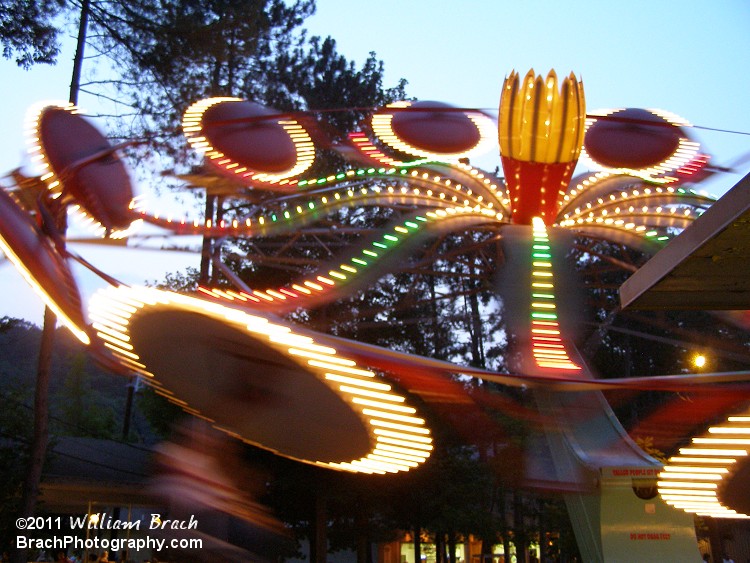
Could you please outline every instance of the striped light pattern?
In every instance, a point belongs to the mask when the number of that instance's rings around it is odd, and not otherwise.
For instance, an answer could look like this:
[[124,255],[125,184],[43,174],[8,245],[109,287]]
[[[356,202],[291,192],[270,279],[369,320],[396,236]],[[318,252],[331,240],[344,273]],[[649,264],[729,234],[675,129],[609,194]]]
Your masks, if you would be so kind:
[[[691,174],[696,167],[700,168],[699,164],[705,156],[699,154],[700,144],[682,135],[674,152],[662,162],[652,166],[640,169],[620,168],[611,168],[604,166],[593,159],[586,151],[584,146],[581,153],[581,158],[591,166],[602,169],[614,174],[625,174],[642,178],[651,182],[659,184],[668,184],[678,182],[679,178],[671,174],[679,171],[686,175]],[[672,125],[679,127],[692,127],[691,123],[676,114],[661,109],[647,109],[653,114],[662,118]],[[587,130],[597,121],[596,117],[605,117],[620,112],[623,108],[607,109],[594,111],[586,120],[585,130]]]
[[222,290],[217,288],[198,287],[198,290],[209,297],[226,300],[259,304],[273,304],[290,303],[296,306],[302,305],[301,300],[339,291],[343,284],[354,280],[382,259],[396,246],[423,231],[426,226],[448,219],[461,217],[482,220],[490,219],[495,220],[497,215],[491,208],[452,206],[414,215],[384,232],[381,237],[363,246],[359,252],[326,273],[276,289],[254,290],[250,293],[243,291]]
[[[442,175],[423,169],[389,168],[368,168],[352,169],[329,176],[295,181],[298,186],[306,189],[297,196],[303,199],[293,206],[288,199],[275,211],[269,211],[265,214],[241,219],[225,220],[215,224],[209,220],[174,217],[149,209],[143,201],[133,205],[134,211],[140,215],[143,221],[169,229],[180,234],[200,234],[210,236],[250,236],[262,233],[266,234],[272,229],[286,230],[318,216],[321,212],[339,207],[387,200],[422,204],[429,203],[433,207],[474,208],[489,216],[488,210],[492,210],[496,219],[501,223],[508,214],[507,201],[500,186],[484,173],[468,165],[459,164],[455,167],[465,175],[466,185],[448,175]],[[390,184],[384,187],[376,184],[376,180],[386,180]],[[355,188],[351,184],[373,182],[373,184]]]
[[[480,138],[476,145],[464,151],[447,155],[428,151],[412,145],[403,140],[393,129],[392,124],[394,113],[385,111],[379,112],[373,115],[371,125],[374,133],[379,140],[395,150],[408,154],[432,160],[444,162],[450,162],[489,152],[494,147],[494,123],[482,112],[467,110],[464,114],[477,128]],[[387,105],[385,110],[389,108],[402,111],[412,106],[413,102],[409,101],[399,101]],[[439,107],[434,111],[440,111]]]
[[[410,218],[410,225],[405,222],[382,233],[381,239],[372,242],[335,267],[283,288],[257,288],[249,291],[201,287],[202,293],[220,301],[269,307],[303,307],[305,300],[338,290],[342,285],[364,273],[390,249],[423,225],[440,217],[475,214],[500,223],[507,222],[507,206],[510,203],[501,187],[492,182],[492,178],[467,165],[443,166],[442,176],[434,172],[432,165],[417,167],[357,168],[331,175],[294,181],[305,190],[292,198],[285,197],[276,211],[268,210],[265,215],[224,222],[219,225],[161,219],[164,225],[181,232],[211,232],[212,234],[255,234],[273,225],[287,231],[337,206],[387,202],[389,197],[395,202],[408,203],[411,199],[415,205],[443,206]],[[589,224],[604,225],[613,230],[628,231],[646,240],[666,241],[668,229],[655,225],[651,218],[669,218],[669,227],[684,228],[714,200],[687,189],[672,186],[634,186],[601,196],[601,183],[624,177],[606,171],[591,175],[577,184],[573,184],[563,194],[560,205],[567,210],[559,226],[575,229]],[[534,353],[539,367],[577,370],[581,368],[569,358],[561,335],[555,303],[554,279],[546,274],[549,267],[544,263],[552,256],[540,248],[534,250],[536,278],[533,282]],[[545,228],[537,221],[534,221],[535,246],[549,245]],[[458,175],[444,172],[453,168],[472,180],[463,185],[456,182]],[[393,181],[393,185],[378,185],[377,180]],[[645,201],[652,201],[652,206],[641,205]],[[669,204],[655,205],[661,199]]]
[[223,153],[212,146],[203,131],[202,117],[205,111],[216,104],[245,101],[239,98],[225,97],[215,97],[199,101],[191,105],[186,111],[183,117],[182,124],[183,131],[192,148],[201,153],[214,164],[229,173],[234,174],[240,179],[263,183],[284,185],[289,183],[289,179],[300,175],[312,165],[315,155],[315,147],[309,135],[299,122],[291,118],[277,119],[276,123],[286,131],[295,146],[296,154],[296,162],[290,169],[281,173],[265,173],[251,170],[227,157]]
[[68,209],[69,215],[76,225],[90,232],[99,237],[106,237],[113,240],[123,240],[139,231],[143,224],[143,219],[135,219],[126,229],[113,230],[108,233],[106,227],[89,214],[83,207],[78,204],[73,204]]
[[722,481],[730,477],[739,462],[748,463],[744,459],[750,451],[750,412],[742,415],[728,417],[725,422],[711,427],[703,434],[692,438],[691,446],[679,449],[679,455],[670,458],[660,474],[657,484],[660,495],[669,504],[690,513],[719,518],[749,518],[750,516],[736,511],[725,506],[719,501],[718,494]]
[[[391,386],[352,360],[339,354],[331,347],[318,344],[310,337],[295,333],[292,329],[259,316],[214,302],[152,288],[132,288],[112,286],[92,296],[90,304],[90,317],[97,335],[103,344],[123,367],[144,376],[157,391],[191,414],[216,422],[172,394],[159,383],[157,374],[151,373],[132,344],[129,332],[130,319],[141,311],[157,305],[198,313],[248,332],[253,337],[293,359],[335,392],[365,421],[372,446],[371,452],[364,457],[346,462],[322,462],[318,460],[298,460],[341,470],[370,473],[395,473],[417,467],[429,457],[432,449],[432,437],[424,419],[419,417],[416,409],[408,404],[405,397],[395,392]],[[218,429],[236,436],[231,430],[216,425]]]
[[[496,209],[498,222],[508,222],[510,202],[500,183],[478,169],[460,163],[452,166],[467,173],[472,181],[462,185],[446,174],[440,175],[430,172],[428,166],[421,169],[409,169],[402,167],[353,169],[327,176],[289,181],[307,192],[357,182],[374,182],[381,180],[410,184],[425,183],[434,186],[428,189],[373,185],[355,189],[341,189],[312,198],[306,193],[299,194],[305,201],[262,215],[213,223],[196,218],[174,217],[159,211],[148,209],[145,203],[134,204],[134,209],[144,221],[184,234],[205,234],[211,236],[251,236],[268,230],[270,226],[296,223],[305,216],[320,212],[335,202],[367,203],[368,198],[397,197],[415,197],[439,199],[448,204],[481,205],[489,209]],[[561,213],[557,218],[557,226],[573,229],[591,226],[604,227],[612,231],[621,231],[649,240],[663,242],[675,236],[674,229],[684,229],[716,200],[713,196],[684,187],[650,185],[635,179],[625,190],[616,184],[605,192],[600,192],[607,182],[621,182],[630,177],[603,171],[592,174],[577,182],[572,183],[560,200]],[[486,196],[479,195],[478,185],[483,185]]]
[[[545,222],[573,229],[606,229],[605,233],[618,231],[644,239],[662,242],[675,235],[675,231],[685,228],[713,202],[714,198],[702,195],[703,201],[697,201],[692,190],[670,186],[646,186],[642,189],[635,188],[599,195],[600,183],[614,179],[631,177],[611,171],[601,171],[557,194],[546,194],[545,199],[559,198],[557,209],[561,212],[553,221],[545,215]],[[326,206],[331,193],[295,206],[287,204],[284,210],[262,216],[231,220],[216,224],[198,219],[172,218],[159,213],[149,213],[144,209],[139,210],[144,220],[183,233],[203,233],[213,236],[251,235],[268,229],[271,224],[280,225],[312,212],[318,212]],[[326,187],[364,181],[368,179],[377,180],[390,175],[397,182],[422,181],[420,177],[430,176],[430,183],[435,173],[407,169],[424,163],[424,159],[401,163],[385,155],[360,132],[356,144],[366,154],[380,160],[388,166],[354,169],[326,176],[306,179],[286,178],[278,184],[310,191]],[[510,207],[517,209],[518,194],[508,195],[487,176],[483,181],[494,191],[484,197],[482,204],[497,209],[499,222],[507,222],[512,214]],[[572,75],[561,82],[562,88],[559,94],[556,87],[549,95],[562,99],[565,92],[569,100],[582,96],[582,87]],[[470,198],[465,198],[472,190],[467,184],[463,201],[462,194],[456,193],[449,197],[442,195],[449,203],[469,205]],[[337,192],[339,199],[366,200],[356,189],[353,197],[347,191]],[[552,71],[547,82],[541,82],[544,87],[558,82]],[[541,77],[534,81],[530,80],[531,71],[525,80],[527,84],[536,88]],[[373,197],[383,196],[373,188],[365,187]],[[467,166],[479,177],[485,176],[482,172]],[[504,88],[513,88],[508,78]],[[417,188],[408,188],[407,192],[412,195]],[[562,147],[571,148],[572,144],[563,143]],[[451,182],[450,178],[444,178],[446,185]],[[554,113],[560,121],[561,112]],[[574,148],[568,155],[576,156]],[[648,196],[654,203],[643,200]],[[572,105],[580,106],[580,99]],[[463,164],[452,164],[460,169]],[[657,202],[657,197],[668,202]],[[674,117],[675,123],[680,123],[679,118]],[[397,187],[392,193],[400,193]]]
[[27,112],[25,126],[29,157],[41,175],[40,179],[45,182],[52,198],[59,198],[62,194],[63,186],[60,180],[56,175],[50,164],[42,145],[40,131],[41,119],[45,109],[54,108],[68,111],[73,114],[80,114],[81,112],[78,107],[71,103],[63,102],[48,101],[32,105]]
[[672,238],[680,231],[688,226],[717,200],[705,192],[699,192],[688,187],[653,184],[642,179],[606,171],[581,176],[577,181],[572,182],[562,198],[560,212],[557,218],[559,227],[587,230],[593,227],[614,233],[619,232],[629,235],[634,235],[650,241],[664,242]]
[[375,160],[380,163],[389,166],[414,166],[428,162],[429,158],[424,158],[408,162],[398,160],[385,154],[377,147],[373,143],[364,133],[360,132],[349,133],[348,138],[356,149],[364,155]]
[[579,156],[583,139],[585,118],[585,102],[582,82],[578,81],[573,73],[559,82],[555,70],[550,70],[546,78],[535,74],[532,68],[521,81],[517,72],[513,71],[504,81],[500,104],[498,129],[501,155],[518,160],[543,163],[561,163],[575,161]]
[[[52,108],[67,111],[75,115],[80,115],[84,114],[78,107],[73,104],[65,102],[52,102],[48,101],[33,105],[27,111],[25,127],[28,152],[34,166],[40,175],[40,179],[44,181],[53,199],[58,199],[63,195],[64,179],[57,176],[50,163],[42,144],[40,130],[41,120],[45,111]],[[126,229],[114,230],[107,233],[106,227],[89,213],[80,204],[73,204],[69,209],[72,217],[78,225],[99,237],[107,236],[113,239],[123,239],[131,234],[140,224],[132,224]]]
[[552,261],[551,247],[546,227],[541,218],[534,218],[532,222],[533,241],[532,248],[531,309],[531,332],[532,352],[536,365],[541,368],[547,368],[577,371],[582,368],[569,358],[562,336],[558,320]]
[[[55,315],[62,325],[69,329],[78,340],[87,346],[90,342],[89,336],[81,324],[74,321],[71,318],[50,294],[43,284],[38,281],[36,276],[30,271],[24,261],[16,253],[8,242],[0,235],[0,250],[7,258],[41,300]],[[64,285],[75,285],[73,280],[63,278],[55,281]],[[75,306],[80,309],[80,303],[78,294],[76,289],[75,296]],[[13,194],[7,194],[17,204],[18,202]],[[66,270],[64,275],[71,275]],[[46,240],[41,241],[46,244]]]
[[78,326],[57,304],[49,295],[42,285],[41,286],[30,273],[23,263],[7,244],[1,236],[0,239],[0,249],[10,261],[36,294],[40,297],[43,302],[55,315],[60,322],[73,333],[78,340],[84,344],[90,344],[90,338],[83,328]]

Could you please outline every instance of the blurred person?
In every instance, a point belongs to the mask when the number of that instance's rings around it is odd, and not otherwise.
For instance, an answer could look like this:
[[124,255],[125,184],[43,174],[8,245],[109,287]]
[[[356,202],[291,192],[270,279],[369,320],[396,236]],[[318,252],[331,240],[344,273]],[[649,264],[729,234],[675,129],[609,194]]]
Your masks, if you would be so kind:
[[200,421],[194,420],[191,424],[178,428],[173,439],[158,446],[156,458],[157,470],[151,482],[152,490],[166,505],[170,512],[162,518],[187,522],[192,518],[198,522],[195,529],[173,530],[159,530],[159,534],[182,538],[199,538],[203,540],[203,548],[195,551],[181,550],[177,559],[182,562],[218,562],[275,561],[278,554],[289,545],[290,540],[282,524],[248,492],[258,488],[259,479],[244,479],[240,487],[238,476],[247,471],[235,449],[239,445]]

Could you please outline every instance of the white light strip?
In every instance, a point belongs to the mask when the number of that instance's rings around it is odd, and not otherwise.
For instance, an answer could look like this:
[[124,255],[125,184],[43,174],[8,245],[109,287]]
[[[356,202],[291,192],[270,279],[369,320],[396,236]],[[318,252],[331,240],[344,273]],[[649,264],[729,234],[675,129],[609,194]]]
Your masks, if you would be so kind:
[[[680,455],[671,457],[660,474],[657,484],[661,496],[666,503],[688,512],[720,518],[747,518],[748,516],[723,505],[719,500],[718,495],[722,482],[733,474],[738,460],[748,456],[748,450],[724,447],[735,445],[750,445],[750,438],[741,438],[737,436],[750,434],[750,428],[735,425],[748,422],[744,416],[731,416],[722,424],[712,426],[702,435],[692,437],[692,444],[700,446],[680,448]],[[733,436],[717,439],[716,435]]]

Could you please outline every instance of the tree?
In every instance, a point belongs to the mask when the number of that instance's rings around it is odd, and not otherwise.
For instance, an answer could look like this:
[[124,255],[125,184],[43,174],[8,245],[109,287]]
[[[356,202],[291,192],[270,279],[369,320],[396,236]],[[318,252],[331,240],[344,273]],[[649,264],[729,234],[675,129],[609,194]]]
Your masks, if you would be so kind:
[[335,134],[345,134],[357,128],[373,107],[377,107],[406,97],[405,87],[407,82],[402,78],[396,86],[386,88],[383,84],[384,66],[373,51],[359,70],[353,61],[349,61],[337,51],[335,40],[330,36],[324,39],[313,37],[307,45],[296,45],[293,50],[279,53],[278,57],[268,61],[265,70],[269,78],[268,86],[263,96],[265,102],[275,107],[286,110],[302,109],[312,111],[323,111],[315,117],[327,123]]
[[[99,50],[107,55],[116,73],[117,103],[129,108],[133,121],[131,130],[125,133],[131,137],[150,137],[156,135],[169,140],[177,134],[182,113],[188,105],[199,99],[212,96],[245,96],[261,101],[267,80],[262,73],[263,61],[273,57],[291,41],[294,30],[315,10],[313,0],[299,0],[289,5],[280,0],[172,0],[161,2],[150,0],[93,2],[91,12],[91,23],[95,33],[92,39]],[[181,151],[176,144],[168,147],[173,157]],[[102,94],[102,83],[91,83],[99,89],[95,93]]]
[[115,412],[112,406],[101,391],[93,388],[91,378],[85,369],[86,357],[82,350],[72,356],[70,367],[57,402],[61,402],[60,414],[65,423],[59,430],[63,434],[78,436],[87,436],[103,439],[112,439],[119,436],[117,430]]
[[18,66],[28,69],[35,64],[54,64],[60,51],[58,38],[59,28],[55,19],[65,6],[65,0],[0,0],[0,38],[3,48],[3,57],[7,59],[15,57],[15,61]]
[[[133,2],[92,2],[91,22],[96,34],[92,37],[99,50],[111,59],[118,76],[115,82],[116,93],[110,98],[126,107],[119,117],[128,112],[132,118],[120,133],[123,138],[148,141],[149,150],[132,153],[150,159],[155,147],[176,166],[175,170],[187,171],[200,162],[178,134],[182,114],[189,104],[206,97],[223,96],[246,98],[260,103],[276,105],[283,111],[359,107],[383,103],[403,94],[403,81],[394,89],[384,90],[382,86],[382,64],[372,54],[361,70],[336,52],[334,40],[313,38],[308,48],[305,32],[299,29],[304,19],[315,11],[313,0],[298,0],[290,4],[277,0],[172,0],[156,4],[151,0],[140,0]],[[225,217],[225,207],[235,207],[235,202],[206,193],[205,218],[218,224]],[[221,247],[204,238],[199,281],[204,284],[211,278],[211,259],[220,256]],[[105,95],[101,83],[93,83],[100,95]],[[321,91],[332,92],[326,99],[319,99]],[[350,121],[358,121],[358,116],[350,116]]]
[[16,533],[15,520],[18,516],[21,502],[21,490],[24,482],[29,456],[32,437],[32,411],[25,406],[29,399],[28,394],[20,387],[5,388],[0,395],[1,406],[0,411],[0,475],[4,476],[0,482],[0,553],[9,552]]

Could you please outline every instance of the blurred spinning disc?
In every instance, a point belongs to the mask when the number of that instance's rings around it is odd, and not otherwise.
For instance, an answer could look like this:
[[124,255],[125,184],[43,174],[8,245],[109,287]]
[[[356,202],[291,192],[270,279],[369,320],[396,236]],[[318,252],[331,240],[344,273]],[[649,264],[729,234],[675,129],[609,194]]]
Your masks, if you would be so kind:
[[484,152],[489,149],[494,133],[494,125],[488,117],[479,111],[462,110],[441,102],[431,101],[406,102],[393,103],[375,113],[372,119],[372,128],[377,137],[392,148],[408,154],[438,159],[448,157],[454,159]]
[[207,419],[219,429],[235,437],[293,459],[343,470],[384,473],[410,470],[429,457],[432,439],[423,419],[414,416],[416,409],[408,405],[404,397],[392,391],[391,386],[333,349],[262,317],[189,296],[147,288],[110,288],[92,298],[91,318],[97,321],[97,332],[124,366],[140,373],[161,393],[188,412]]
[[210,98],[198,102],[189,107],[183,118],[183,130],[192,147],[204,153],[209,163],[223,171],[241,180],[274,183],[299,175],[312,164],[315,152],[312,140],[300,123],[288,116],[282,116],[279,112],[256,103],[236,98]]
[[52,193],[63,192],[81,206],[82,210],[110,232],[127,229],[135,218],[130,208],[133,197],[133,191],[129,175],[125,165],[106,137],[92,124],[80,114],[75,106],[48,105],[41,108],[33,121],[32,150],[41,152],[42,166],[45,171],[43,177]]
[[362,420],[326,385],[318,380],[311,372],[245,331],[240,330],[217,319],[186,311],[155,308],[144,311],[131,320],[130,331],[132,342],[145,364],[164,386],[195,409],[215,420],[217,424],[269,449],[297,459],[346,461],[366,455],[369,449],[369,437]]
[[632,170],[637,171],[649,169],[669,163],[671,169],[677,168],[692,158],[683,158],[682,153],[696,147],[696,143],[691,142],[682,126],[688,124],[683,119],[665,112],[636,108],[628,108],[605,112],[597,117],[589,118],[584,139],[584,150],[586,155],[596,163],[607,168]]
[[29,214],[22,210],[8,193],[0,189],[0,247],[26,281],[65,326],[83,343],[88,344],[89,338],[84,329],[86,325],[83,315],[81,301],[77,285],[64,259],[47,237],[42,234]]

